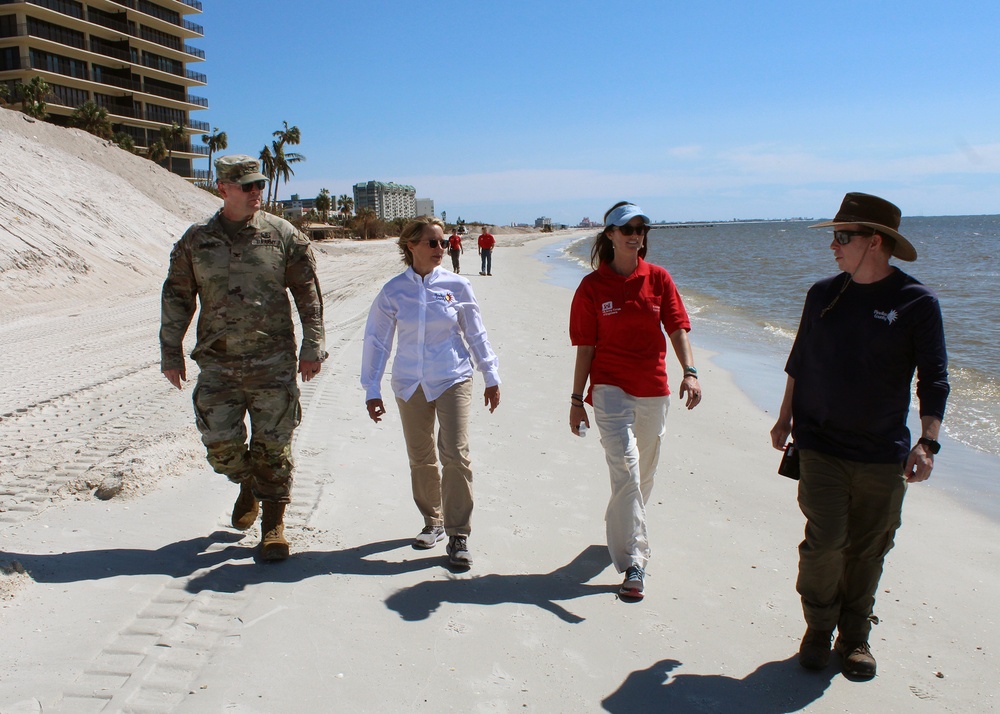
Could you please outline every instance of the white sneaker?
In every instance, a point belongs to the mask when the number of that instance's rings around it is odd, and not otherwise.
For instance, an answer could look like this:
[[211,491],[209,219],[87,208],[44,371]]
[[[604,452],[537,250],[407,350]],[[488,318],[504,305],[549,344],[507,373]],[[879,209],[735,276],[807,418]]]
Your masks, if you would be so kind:
[[426,526],[414,539],[413,546],[422,549],[428,549],[433,547],[439,542],[445,538],[445,529],[441,526]]

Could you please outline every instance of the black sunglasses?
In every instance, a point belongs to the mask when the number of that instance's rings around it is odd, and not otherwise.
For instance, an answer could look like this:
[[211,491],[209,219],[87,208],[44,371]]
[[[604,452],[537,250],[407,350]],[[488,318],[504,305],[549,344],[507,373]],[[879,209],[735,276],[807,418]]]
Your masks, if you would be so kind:
[[[439,246],[442,248],[447,248],[449,244],[449,239],[429,239],[425,242],[433,249]],[[415,241],[418,243],[421,241]]]
[[255,189],[262,191],[265,189],[267,183],[264,179],[241,184],[240,183],[241,190],[245,193],[249,193]]
[[629,237],[633,235],[644,235],[649,232],[649,227],[645,225],[637,226],[633,226],[627,223],[626,225],[617,227],[623,236]]
[[841,245],[846,245],[850,243],[851,239],[855,236],[872,236],[876,232],[872,230],[867,231],[835,230],[833,234],[835,241]]

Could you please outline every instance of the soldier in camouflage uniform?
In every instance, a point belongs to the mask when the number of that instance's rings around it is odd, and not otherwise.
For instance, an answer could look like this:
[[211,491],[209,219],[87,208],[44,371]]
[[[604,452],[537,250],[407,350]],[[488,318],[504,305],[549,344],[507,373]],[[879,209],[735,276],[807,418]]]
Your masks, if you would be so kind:
[[[288,544],[284,537],[283,514],[290,497],[292,478],[291,438],[301,416],[296,370],[306,382],[317,375],[326,356],[322,298],[310,241],[286,221],[260,210],[266,177],[260,173],[259,162],[244,154],[220,157],[215,163],[218,189],[225,203],[220,212],[190,227],[172,249],[168,275],[162,289],[160,342],[162,373],[178,389],[186,376],[182,341],[200,300],[196,347],[191,355],[201,368],[193,395],[196,420],[211,466],[241,487],[233,509],[232,526],[242,530],[252,527],[263,504],[261,558],[280,561],[288,556]],[[296,342],[287,290],[292,292],[302,325],[303,345],[296,361]],[[248,446],[244,418],[249,412],[252,431]]]

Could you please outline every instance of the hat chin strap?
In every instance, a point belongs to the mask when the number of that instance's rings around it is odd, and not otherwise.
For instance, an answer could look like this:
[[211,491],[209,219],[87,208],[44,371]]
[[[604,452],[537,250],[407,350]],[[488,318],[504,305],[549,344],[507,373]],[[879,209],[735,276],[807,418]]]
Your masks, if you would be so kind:
[[874,237],[877,233],[873,233],[868,245],[862,255],[862,256],[854,270],[849,274],[852,281],[854,277],[860,269],[864,262],[867,255],[871,248],[874,241]]
[[848,278],[845,280],[844,284],[834,299],[820,312],[819,319],[822,319],[835,305],[841,296],[853,281],[854,276],[860,269],[873,242],[874,233],[869,243],[854,271],[848,274]]

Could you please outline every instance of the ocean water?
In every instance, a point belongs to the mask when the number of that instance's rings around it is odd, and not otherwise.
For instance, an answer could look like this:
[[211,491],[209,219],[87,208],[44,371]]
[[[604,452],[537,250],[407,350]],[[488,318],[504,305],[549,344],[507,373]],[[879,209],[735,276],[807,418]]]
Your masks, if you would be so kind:
[[[813,221],[776,221],[772,222],[737,222],[659,227],[650,232],[647,260],[668,268],[681,292],[693,321],[692,341],[696,349],[701,343],[719,352],[724,368],[727,349],[739,349],[741,373],[733,375],[763,407],[776,410],[784,385],[782,369],[796,331],[806,291],[816,280],[839,272],[829,246],[832,236],[829,229],[807,229]],[[943,428],[949,438],[985,455],[1000,456],[1000,319],[996,313],[1000,279],[1000,216],[905,217],[899,230],[919,251],[916,263],[892,262],[936,292],[942,306],[949,357],[951,392]],[[564,256],[575,263],[588,265],[592,234],[563,246]],[[994,481],[999,474],[975,473],[975,479]],[[745,373],[756,364],[767,378]]]

